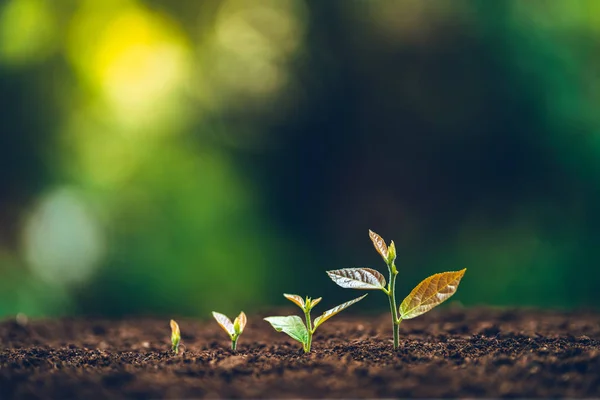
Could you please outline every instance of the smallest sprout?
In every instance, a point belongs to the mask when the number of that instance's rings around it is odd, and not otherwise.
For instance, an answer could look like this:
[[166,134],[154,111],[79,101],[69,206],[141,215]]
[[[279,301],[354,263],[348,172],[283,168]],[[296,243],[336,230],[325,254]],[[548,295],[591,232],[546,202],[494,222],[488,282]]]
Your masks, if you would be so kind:
[[227,332],[231,339],[232,343],[231,347],[235,352],[237,344],[237,340],[242,333],[246,325],[247,321],[247,317],[243,311],[236,317],[233,323],[231,321],[228,317],[223,314],[212,311],[213,316],[219,325]]
[[181,337],[180,333],[180,329],[177,323],[173,320],[171,320],[170,323],[171,328],[172,332],[171,340],[172,342],[172,351],[176,354],[178,354],[180,341]]

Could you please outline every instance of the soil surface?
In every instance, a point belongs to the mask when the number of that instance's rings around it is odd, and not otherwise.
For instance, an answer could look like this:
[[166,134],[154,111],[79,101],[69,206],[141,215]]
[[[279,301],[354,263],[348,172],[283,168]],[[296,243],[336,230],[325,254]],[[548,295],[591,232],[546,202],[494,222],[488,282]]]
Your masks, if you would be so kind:
[[528,310],[458,309],[437,309],[425,315],[402,323],[400,348],[393,352],[389,316],[370,317],[342,313],[320,327],[315,336],[312,353],[304,354],[300,345],[283,333],[277,333],[261,318],[266,315],[252,315],[235,353],[228,349],[229,340],[214,321],[179,320],[185,350],[179,356],[169,353],[170,329],[168,320],[136,319],[117,321],[72,319],[23,321],[7,320],[0,323],[0,399],[29,398],[91,399],[100,398],[184,398],[219,397],[223,398],[335,397],[339,398],[410,397],[600,397],[600,314],[589,312],[555,312]]

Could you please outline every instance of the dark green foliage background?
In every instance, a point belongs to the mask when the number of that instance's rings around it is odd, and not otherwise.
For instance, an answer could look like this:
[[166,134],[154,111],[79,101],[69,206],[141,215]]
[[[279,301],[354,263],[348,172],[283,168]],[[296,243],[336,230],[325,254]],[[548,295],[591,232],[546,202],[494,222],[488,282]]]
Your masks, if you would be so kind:
[[[119,183],[99,184],[90,171],[109,169],[119,155],[94,158],[64,133],[74,114],[81,113],[80,129],[110,148],[111,131],[131,129],[112,125],[114,119],[104,107],[92,119],[81,109],[102,96],[78,68],[69,49],[74,34],[69,26],[86,1],[53,2],[49,7],[56,19],[55,40],[45,56],[13,61],[6,55],[0,68],[0,317],[23,312],[31,315],[98,314],[115,316],[131,314],[191,315],[206,318],[213,309],[229,314],[285,303],[281,292],[324,297],[324,308],[361,294],[337,288],[323,271],[354,266],[385,267],[369,242],[368,228],[397,243],[400,300],[422,279],[435,272],[469,268],[454,300],[466,305],[597,307],[600,254],[600,164],[599,71],[600,8],[595,1],[456,1],[445,3],[410,1],[296,1],[263,3],[275,10],[283,9],[303,24],[302,33],[287,33],[301,43],[284,61],[272,61],[289,82],[271,95],[234,95],[252,80],[240,66],[240,82],[229,83],[230,97],[182,95],[182,101],[161,100],[160,108],[182,110],[182,125],[163,123],[160,138],[137,136],[131,149],[142,161]],[[78,281],[44,278],[28,262],[25,226],[42,200],[66,187],[96,215],[104,249],[91,274]],[[182,86],[220,85],[208,71],[218,62],[204,52],[221,22],[244,7],[235,2],[150,0],[133,3],[136,8],[171,21],[194,60]],[[386,310],[384,296],[374,292],[356,308]],[[252,27],[268,41],[270,24]],[[5,42],[18,34],[4,29]],[[21,0],[4,1],[3,9]],[[151,117],[156,108],[137,118]],[[106,9],[122,7],[109,2]]]

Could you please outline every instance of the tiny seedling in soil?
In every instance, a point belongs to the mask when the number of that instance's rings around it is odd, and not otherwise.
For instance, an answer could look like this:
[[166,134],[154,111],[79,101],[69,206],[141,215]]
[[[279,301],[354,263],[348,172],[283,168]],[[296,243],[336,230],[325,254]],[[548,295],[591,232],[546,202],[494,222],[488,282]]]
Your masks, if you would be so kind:
[[366,295],[354,299],[337,306],[327,311],[315,319],[313,324],[311,321],[310,312],[314,306],[320,302],[322,298],[312,299],[307,296],[305,301],[301,296],[291,294],[284,294],[284,297],[291,301],[303,310],[305,317],[306,325],[301,318],[295,315],[291,316],[275,316],[263,318],[272,325],[275,330],[279,332],[284,332],[294,339],[302,343],[304,352],[307,353],[311,351],[312,337],[318,327],[325,321],[352,305],[363,299]]
[[179,350],[179,346],[181,337],[180,333],[180,329],[178,325],[174,320],[170,320],[170,324],[172,333],[171,337],[172,347],[172,351],[176,354],[178,354]]
[[399,326],[402,320],[411,319],[427,312],[452,296],[456,291],[467,268],[458,271],[446,272],[435,274],[425,279],[414,288],[397,309],[395,297],[395,283],[398,272],[395,265],[396,251],[393,240],[388,247],[385,242],[378,234],[369,230],[370,237],[376,249],[387,264],[389,275],[389,282],[386,288],[386,278],[378,271],[368,268],[350,268],[328,271],[326,272],[335,283],[344,288],[371,290],[381,290],[388,296],[393,322],[393,345],[396,350],[399,344]]
[[232,342],[231,346],[232,350],[236,351],[237,342],[239,337],[242,333],[246,325],[247,321],[247,317],[243,311],[236,317],[233,323],[231,321],[228,317],[223,314],[213,311],[212,313],[215,319],[220,326],[227,332],[230,337]]

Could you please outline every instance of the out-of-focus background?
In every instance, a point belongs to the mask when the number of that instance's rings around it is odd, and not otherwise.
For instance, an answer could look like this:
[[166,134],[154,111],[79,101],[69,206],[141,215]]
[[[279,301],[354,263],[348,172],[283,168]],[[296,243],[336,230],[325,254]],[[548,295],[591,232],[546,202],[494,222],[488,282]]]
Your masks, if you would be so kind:
[[[323,271],[357,265],[386,269],[368,238],[369,227],[397,245],[400,300],[422,279],[435,272],[469,268],[455,299],[465,305],[598,307],[600,301],[600,1],[524,1],[314,0],[181,0],[5,0],[0,5],[0,315],[111,315],[152,314],[206,317],[212,309],[231,314],[284,303],[282,292],[325,297],[325,306],[362,294],[337,287]],[[385,310],[387,303],[382,294],[374,293],[356,307]]]

